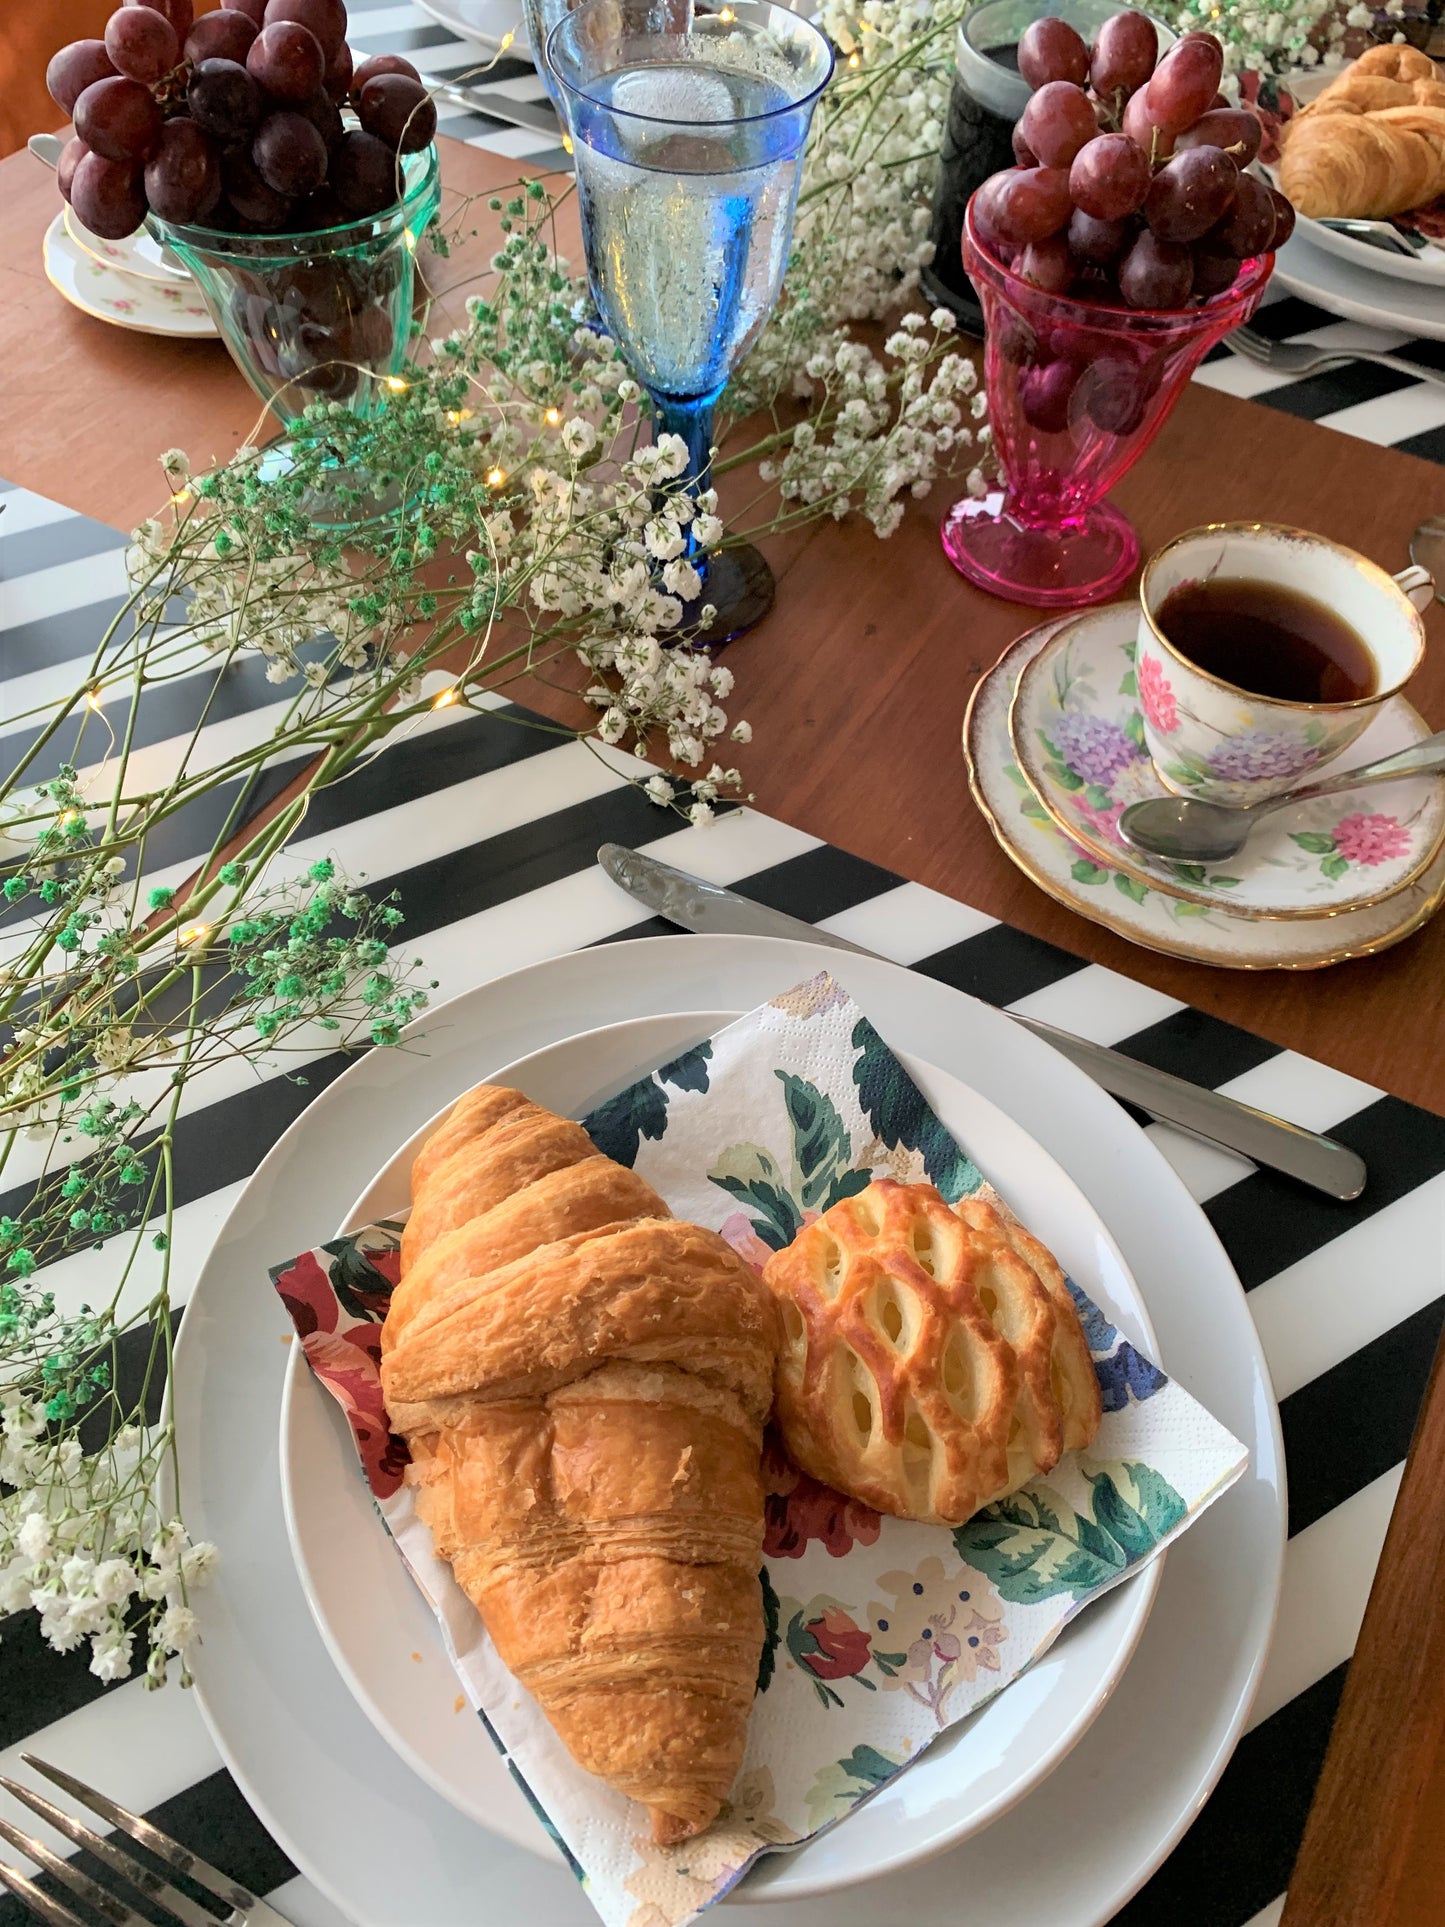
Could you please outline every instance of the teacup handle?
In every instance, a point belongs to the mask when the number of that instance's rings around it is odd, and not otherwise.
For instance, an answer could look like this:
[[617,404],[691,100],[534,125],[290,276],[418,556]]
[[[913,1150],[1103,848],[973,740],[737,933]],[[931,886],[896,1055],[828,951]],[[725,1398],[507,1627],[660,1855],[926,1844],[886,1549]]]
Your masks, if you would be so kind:
[[1428,570],[1418,565],[1413,565],[1394,574],[1393,581],[1418,612],[1423,613],[1427,610],[1435,594],[1436,585],[1433,577]]

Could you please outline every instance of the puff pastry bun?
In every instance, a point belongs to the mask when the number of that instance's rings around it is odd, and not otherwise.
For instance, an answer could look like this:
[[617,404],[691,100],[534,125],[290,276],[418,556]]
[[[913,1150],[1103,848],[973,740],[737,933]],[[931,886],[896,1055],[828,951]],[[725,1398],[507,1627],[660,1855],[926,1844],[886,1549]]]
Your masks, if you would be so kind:
[[669,1844],[703,1829],[717,1813],[741,1765],[763,1634],[759,1568],[765,1519],[759,1459],[776,1353],[776,1316],[764,1285],[715,1233],[672,1220],[662,1199],[636,1174],[599,1155],[584,1131],[505,1088],[482,1086],[462,1099],[417,1155],[401,1275],[382,1334],[382,1381],[392,1425],[408,1440],[417,1508],[512,1673],[527,1686],[578,1763],[650,1808],[654,1840]]
[[951,1209],[933,1186],[881,1179],[826,1211],[765,1265],[764,1280],[779,1302],[783,1331],[777,1382],[777,1417],[789,1454],[809,1474],[887,1514],[953,1526],[1053,1467],[1065,1451],[1091,1443],[1102,1415],[1098,1385],[1074,1304],[1059,1266],[1038,1239],[982,1201],[964,1200]]
[[1445,88],[1430,57],[1412,46],[1370,47],[1285,127],[1279,185],[1301,214],[1314,218],[1385,218],[1429,203],[1445,192]]

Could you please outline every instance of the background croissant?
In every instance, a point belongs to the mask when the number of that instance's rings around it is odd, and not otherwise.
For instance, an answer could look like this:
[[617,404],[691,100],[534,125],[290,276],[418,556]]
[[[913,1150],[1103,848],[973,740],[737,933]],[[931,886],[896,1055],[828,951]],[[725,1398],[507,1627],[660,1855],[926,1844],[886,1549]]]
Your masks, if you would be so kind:
[[653,1838],[664,1845],[699,1831],[715,1817],[741,1765],[763,1634],[759,1573],[764,1519],[759,1457],[776,1353],[775,1314],[763,1284],[716,1234],[675,1220],[643,1179],[599,1154],[583,1130],[506,1088],[483,1086],[465,1096],[423,1146],[412,1168],[413,1210],[402,1244],[402,1273],[382,1335],[382,1381],[392,1422],[412,1448],[408,1478],[437,1549],[479,1611],[504,1663],[530,1690],[577,1762],[651,1809]]
[[1286,126],[1280,171],[1280,187],[1301,213],[1312,218],[1385,218],[1428,203],[1445,191],[1445,89],[1430,58],[1412,47],[1372,47]]

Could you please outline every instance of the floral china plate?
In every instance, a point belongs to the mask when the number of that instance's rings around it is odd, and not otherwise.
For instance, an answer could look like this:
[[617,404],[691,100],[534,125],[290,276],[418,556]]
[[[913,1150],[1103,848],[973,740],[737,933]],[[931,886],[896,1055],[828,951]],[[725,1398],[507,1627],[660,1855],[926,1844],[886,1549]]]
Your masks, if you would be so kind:
[[90,316],[138,333],[181,338],[217,338],[219,330],[192,283],[148,281],[106,264],[84,251],[66,230],[62,214],[57,214],[44,236],[43,258],[47,279],[68,303]]
[[[1015,759],[1043,808],[1066,836],[1101,866],[1164,896],[1241,918],[1284,919],[1329,918],[1378,904],[1422,878],[1445,848],[1445,778],[1421,776],[1367,792],[1348,792],[1279,810],[1264,818],[1238,855],[1216,866],[1154,860],[1126,846],[1117,823],[1126,804],[1168,794],[1144,745],[1142,706],[1155,729],[1167,729],[1174,693],[1151,660],[1152,681],[1139,687],[1135,664],[1137,607],[1121,602],[1066,621],[1023,667],[1007,720]],[[1428,737],[1430,728],[1403,697],[1388,701],[1345,755],[1362,765]]]
[[95,235],[83,225],[70,207],[66,205],[61,215],[66,235],[80,250],[105,266],[114,268],[130,276],[157,283],[171,283],[187,287],[194,287],[193,278],[183,264],[170,258],[144,227],[123,240],[109,241]]
[[1187,960],[1241,969],[1311,969],[1384,950],[1417,930],[1445,902],[1445,851],[1419,878],[1381,903],[1323,918],[1262,919],[1242,916],[1158,891],[1074,839],[1049,815],[1015,758],[1008,715],[1023,668],[1073,617],[1049,621],[1019,638],[976,685],[964,719],[963,746],[973,794],[1001,848],[1029,878],[1055,900],[1142,946]]

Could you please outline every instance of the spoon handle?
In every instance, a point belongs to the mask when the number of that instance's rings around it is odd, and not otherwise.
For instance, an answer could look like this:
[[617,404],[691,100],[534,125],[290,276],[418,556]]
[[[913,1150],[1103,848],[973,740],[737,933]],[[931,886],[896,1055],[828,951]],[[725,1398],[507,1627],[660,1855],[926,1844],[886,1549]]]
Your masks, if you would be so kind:
[[1259,808],[1259,814],[1278,808],[1349,790],[1363,785],[1445,770],[1445,731],[1440,731],[1403,750],[1270,800]]

